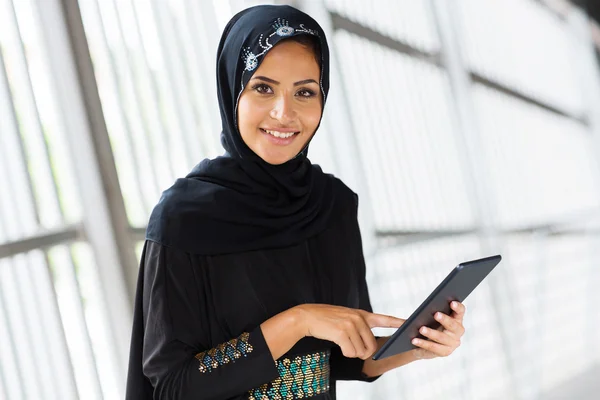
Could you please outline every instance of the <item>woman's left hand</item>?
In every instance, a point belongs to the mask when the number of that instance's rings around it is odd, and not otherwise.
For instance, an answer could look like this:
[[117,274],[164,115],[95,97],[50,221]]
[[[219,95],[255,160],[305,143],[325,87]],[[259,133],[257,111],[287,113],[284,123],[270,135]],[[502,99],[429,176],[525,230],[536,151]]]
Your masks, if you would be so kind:
[[416,359],[429,359],[439,357],[446,357],[453,353],[461,344],[461,338],[465,332],[463,324],[463,318],[466,310],[464,304],[453,300],[450,305],[453,311],[451,316],[438,312],[433,316],[442,326],[437,330],[422,326],[419,332],[429,340],[417,339],[413,339],[413,344],[419,348],[413,350]]

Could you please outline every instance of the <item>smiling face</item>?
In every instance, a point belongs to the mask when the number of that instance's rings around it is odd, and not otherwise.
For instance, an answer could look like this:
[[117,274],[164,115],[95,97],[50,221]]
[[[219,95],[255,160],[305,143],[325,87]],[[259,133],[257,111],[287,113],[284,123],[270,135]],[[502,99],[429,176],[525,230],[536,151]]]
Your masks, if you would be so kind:
[[251,150],[269,164],[276,165],[285,163],[300,153],[317,129],[322,113],[322,96],[319,85],[320,69],[312,49],[292,40],[284,40],[276,45],[267,53],[240,96],[237,111],[238,126],[243,140]]

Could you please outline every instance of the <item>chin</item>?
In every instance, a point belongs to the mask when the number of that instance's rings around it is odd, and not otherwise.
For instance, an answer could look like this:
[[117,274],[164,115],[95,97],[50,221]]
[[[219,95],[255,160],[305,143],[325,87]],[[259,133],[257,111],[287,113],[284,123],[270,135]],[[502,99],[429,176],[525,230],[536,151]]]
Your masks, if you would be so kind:
[[293,158],[293,156],[288,156],[280,155],[282,156],[267,155],[263,155],[259,154],[259,155],[263,160],[269,164],[274,165],[280,165],[285,163]]
[[271,146],[270,147],[268,143],[267,146],[261,146],[256,153],[260,158],[269,164],[274,165],[280,165],[285,163],[292,159],[297,155],[300,150],[298,150],[287,148],[278,148],[275,146]]

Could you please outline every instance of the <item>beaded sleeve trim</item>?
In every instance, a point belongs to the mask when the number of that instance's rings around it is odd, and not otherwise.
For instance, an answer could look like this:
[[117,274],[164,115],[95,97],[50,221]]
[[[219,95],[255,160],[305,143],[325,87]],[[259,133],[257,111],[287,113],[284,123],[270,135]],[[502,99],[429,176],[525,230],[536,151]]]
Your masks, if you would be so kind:
[[330,350],[326,351],[296,356],[292,358],[284,358],[275,362],[280,377],[269,383],[249,391],[249,400],[292,399],[300,399],[312,397],[318,394],[329,392],[330,386]]
[[249,343],[249,333],[244,333],[237,338],[221,344],[205,352],[198,353],[195,357],[200,362],[199,371],[204,374],[210,372],[219,367],[229,363],[234,362],[238,359],[246,356],[253,351],[253,347]]

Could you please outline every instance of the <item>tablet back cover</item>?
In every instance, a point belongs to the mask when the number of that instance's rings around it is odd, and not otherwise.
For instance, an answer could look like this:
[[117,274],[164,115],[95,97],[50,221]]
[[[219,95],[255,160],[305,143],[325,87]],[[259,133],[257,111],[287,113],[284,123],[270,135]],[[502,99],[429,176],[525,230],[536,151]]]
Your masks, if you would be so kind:
[[483,280],[501,260],[501,255],[494,256],[462,263],[452,270],[449,274],[394,334],[388,341],[374,356],[375,360],[392,356],[416,348],[411,342],[413,338],[417,337],[425,339],[419,332],[420,327],[425,325],[436,330],[440,325],[432,316],[438,311],[449,315],[451,310],[448,304],[454,300],[463,302],[467,297]]

